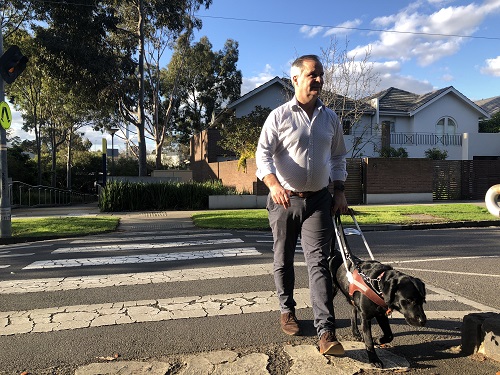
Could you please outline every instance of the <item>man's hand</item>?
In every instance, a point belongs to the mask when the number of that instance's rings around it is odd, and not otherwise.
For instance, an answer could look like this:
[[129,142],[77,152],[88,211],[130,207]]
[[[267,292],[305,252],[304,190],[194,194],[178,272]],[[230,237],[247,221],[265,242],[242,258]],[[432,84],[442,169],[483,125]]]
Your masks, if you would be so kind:
[[276,204],[282,205],[286,208],[290,207],[290,203],[289,192],[283,188],[283,187],[279,182],[275,174],[267,174],[263,179],[263,181],[269,189],[271,196],[273,200]]
[[332,216],[336,214],[335,213],[339,212],[341,214],[347,214],[349,209],[345,195],[343,191],[338,191],[337,189],[334,193],[332,207],[331,212]]

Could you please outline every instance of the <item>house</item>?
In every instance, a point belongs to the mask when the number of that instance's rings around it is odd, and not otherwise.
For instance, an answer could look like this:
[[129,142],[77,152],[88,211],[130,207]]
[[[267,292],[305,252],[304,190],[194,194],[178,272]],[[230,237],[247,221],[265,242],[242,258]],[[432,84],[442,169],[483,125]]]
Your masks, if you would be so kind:
[[[236,117],[240,117],[250,114],[257,106],[274,109],[292,98],[294,94],[294,90],[289,80],[276,77],[249,92],[227,106],[224,111],[234,111]],[[192,167],[198,162],[203,162],[210,163],[237,159],[235,154],[224,149],[218,144],[221,139],[221,135],[218,129],[211,127],[199,133],[194,135],[190,142],[190,162]],[[213,124],[218,121],[214,117]]]
[[289,79],[276,77],[247,93],[232,103],[228,104],[227,109],[235,111],[235,117],[240,117],[250,114],[258,105],[264,108],[269,108],[274,109],[292,98],[294,94],[294,89]]
[[[349,118],[343,118],[346,144],[350,150],[349,157],[378,157],[382,147],[404,148],[410,158],[424,158],[426,150],[435,148],[448,152],[448,160],[500,159],[500,134],[482,134],[478,132],[479,119],[487,119],[491,117],[486,109],[466,97],[452,86],[444,88],[420,95],[392,87],[366,98],[362,113],[354,124],[350,123]],[[234,111],[237,117],[247,115],[258,105],[264,107],[275,108],[290,99],[293,94],[293,88],[288,79],[274,78],[229,104],[227,108]],[[340,115],[344,111],[340,108],[332,108]]]
[[377,156],[378,152],[382,147],[403,148],[408,152],[408,157],[417,158],[425,157],[425,151],[434,148],[447,151],[449,160],[471,160],[477,157],[486,158],[490,157],[495,158],[500,157],[500,137],[492,137],[492,134],[478,134],[478,126],[480,119],[491,117],[486,110],[470,100],[452,86],[420,95],[392,87],[367,98],[376,113],[363,116],[359,122],[353,126],[352,133],[346,136],[346,141],[352,145],[360,134],[367,139],[372,136],[372,142],[361,142],[363,156]]

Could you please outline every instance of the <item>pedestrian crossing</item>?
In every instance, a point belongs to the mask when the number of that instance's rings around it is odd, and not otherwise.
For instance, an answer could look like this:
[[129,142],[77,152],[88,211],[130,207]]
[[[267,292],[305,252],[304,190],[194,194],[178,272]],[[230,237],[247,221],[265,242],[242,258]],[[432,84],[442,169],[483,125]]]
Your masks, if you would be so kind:
[[[172,231],[160,235],[156,232],[114,236],[100,236],[57,243],[50,247],[43,247],[46,260],[28,260],[22,271],[52,272],[70,268],[87,267],[99,269],[104,266],[108,273],[94,275],[81,274],[77,276],[29,278],[16,278],[0,281],[0,298],[11,296],[25,300],[41,293],[84,290],[97,293],[100,288],[119,288],[143,285],[162,285],[202,281],[208,283],[218,280],[230,285],[246,277],[266,278],[272,285],[272,238],[269,233]],[[71,304],[25,309],[9,309],[0,305],[0,336],[21,335],[130,324],[248,314],[278,311],[277,297],[272,287],[264,290],[249,287],[250,291],[241,292],[188,294],[161,298],[141,298],[82,304]],[[428,319],[460,319],[469,312],[496,311],[490,307],[480,304],[431,285],[427,285],[427,301],[437,306],[444,301],[457,303],[461,306],[455,310],[441,310],[437,308],[426,311]],[[36,254],[37,243],[23,246],[5,247],[1,249],[0,267],[9,268],[8,264],[1,264],[11,256],[28,259]],[[163,263],[163,270],[121,273],[109,273],[111,267],[126,264],[139,266],[145,263]],[[294,295],[298,309],[310,308],[308,287],[298,287]],[[218,259],[222,261],[230,258],[237,259],[236,264],[213,265],[207,266],[201,261]],[[298,255],[295,264],[298,270],[306,273],[306,264]],[[179,261],[186,265],[176,269],[168,269],[167,262]],[[394,313],[394,318],[403,318],[398,313]],[[108,256],[100,256],[105,252]]]

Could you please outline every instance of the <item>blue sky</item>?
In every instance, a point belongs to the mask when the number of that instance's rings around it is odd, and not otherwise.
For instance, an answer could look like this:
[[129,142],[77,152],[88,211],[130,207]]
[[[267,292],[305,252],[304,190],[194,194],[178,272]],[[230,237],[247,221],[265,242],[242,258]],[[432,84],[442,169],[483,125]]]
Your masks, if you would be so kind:
[[[355,0],[347,1],[317,0],[309,3],[297,0],[215,0],[208,10],[202,9],[196,13],[203,23],[203,28],[196,33],[195,41],[206,35],[216,51],[222,49],[227,39],[235,39],[239,44],[239,56],[238,67],[243,73],[242,95],[276,76],[288,76],[292,59],[303,54],[321,54],[321,49],[327,49],[333,36],[337,39],[339,48],[346,49],[351,56],[363,57],[367,47],[371,49],[370,61],[374,63],[374,70],[379,73],[381,81],[375,92],[394,87],[420,94],[449,86],[453,86],[472,101],[500,95],[500,0],[418,0],[414,1],[390,0]],[[21,131],[21,119],[19,113],[13,113],[13,135],[19,135],[22,139],[34,137]],[[93,150],[100,150],[103,134],[89,130],[86,135],[94,145]],[[124,145],[115,136],[115,147],[124,150]],[[104,135],[110,148],[111,140],[110,135]]]
[[[239,58],[238,67],[243,73],[243,94],[274,77],[288,74],[290,62],[299,55],[311,53],[321,55],[321,49],[328,48],[332,37],[337,38],[339,47],[346,50],[359,57],[363,56],[367,47],[371,48],[371,61],[382,79],[377,92],[392,86],[416,93],[423,93],[452,85],[470,99],[477,100],[500,95],[500,0],[459,1],[439,0],[397,1],[392,0],[316,1],[308,3],[296,0],[254,0],[250,1],[214,0],[211,8],[196,12],[203,22],[203,29],[197,33],[197,38],[204,35],[208,37],[215,50],[221,50],[228,37],[239,42]],[[377,30],[397,31],[393,32],[382,32]]]

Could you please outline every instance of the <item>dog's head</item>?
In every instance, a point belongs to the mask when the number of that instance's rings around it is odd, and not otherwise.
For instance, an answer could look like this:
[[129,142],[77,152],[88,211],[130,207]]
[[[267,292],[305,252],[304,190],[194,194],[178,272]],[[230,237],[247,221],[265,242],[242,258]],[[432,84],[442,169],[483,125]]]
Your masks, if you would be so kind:
[[425,284],[419,279],[396,271],[395,273],[386,287],[388,293],[384,293],[385,301],[390,308],[403,314],[407,323],[414,326],[424,326],[427,319],[423,307],[426,295]]

